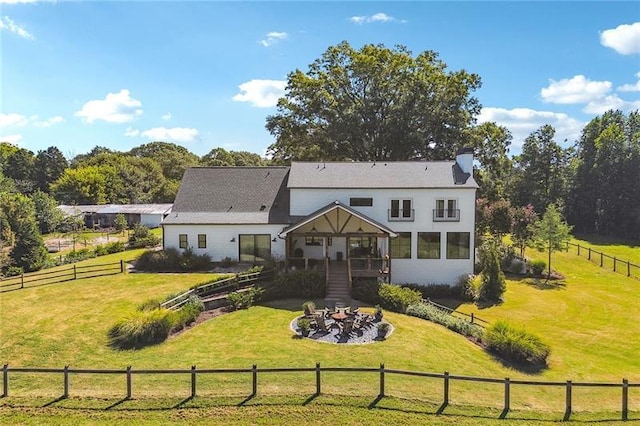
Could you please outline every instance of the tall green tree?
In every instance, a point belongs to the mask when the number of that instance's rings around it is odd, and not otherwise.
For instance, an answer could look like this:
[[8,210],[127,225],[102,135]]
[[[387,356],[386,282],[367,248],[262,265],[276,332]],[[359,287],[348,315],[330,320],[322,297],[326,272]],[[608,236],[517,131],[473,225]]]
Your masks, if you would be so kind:
[[540,251],[547,251],[548,255],[548,277],[551,277],[551,261],[553,252],[565,249],[570,237],[571,228],[562,218],[557,208],[554,204],[550,204],[547,208],[542,218],[537,221],[532,225],[533,243],[536,248]]
[[200,165],[200,160],[198,156],[192,153],[183,147],[172,143],[156,141],[142,145],[132,149],[128,154],[142,158],[151,158],[159,163],[165,178],[173,180],[180,181],[186,168]]
[[64,215],[62,211],[57,208],[58,203],[52,196],[43,191],[37,190],[30,197],[33,202],[35,211],[35,218],[38,225],[39,231],[42,234],[47,234],[58,230],[64,221]]
[[474,160],[479,164],[474,169],[474,178],[480,187],[477,196],[491,201],[496,201],[507,197],[507,188],[512,177],[513,163],[508,154],[512,139],[512,135],[506,127],[500,126],[492,122],[486,122],[468,129],[468,145],[474,149]]
[[367,44],[357,51],[345,41],[330,47],[310,65],[306,73],[298,69],[288,75],[285,96],[279,100],[276,114],[268,117],[266,127],[277,140],[268,150],[275,162],[286,163],[292,160],[354,160],[359,161],[425,159],[451,159],[456,149],[466,144],[465,131],[479,112],[481,107],[477,99],[471,95],[481,85],[479,76],[463,70],[449,71],[436,52],[426,51],[414,56],[406,47],[400,46],[390,49],[380,45]]
[[66,169],[62,176],[50,186],[57,200],[67,204],[105,204],[107,201],[107,195],[108,181],[114,177],[116,173],[115,169],[109,166],[88,166],[75,169],[72,168]]
[[10,153],[6,159],[3,172],[7,177],[11,178],[14,182],[16,189],[20,192],[28,194],[34,191],[36,186],[33,177],[34,165],[35,157],[32,151],[22,148],[18,148]]
[[537,219],[537,214],[532,205],[530,205],[513,208],[512,213],[512,220],[511,237],[514,244],[520,251],[520,256],[524,257],[526,247],[532,244],[533,233],[532,226]]
[[35,216],[35,209],[32,200],[25,195],[17,193],[11,194],[0,194],[0,207],[15,238],[15,242],[9,256],[15,265],[27,272],[38,270],[42,268],[45,264],[47,259],[47,252],[42,238],[39,232]]
[[537,212],[543,212],[550,203],[562,204],[566,198],[570,173],[569,165],[571,157],[571,150],[562,148],[554,141],[555,129],[548,124],[535,131],[525,139],[521,155],[515,157],[516,169],[514,173],[514,191],[511,197],[511,203],[518,206],[532,204]]
[[58,179],[70,165],[60,150],[57,147],[53,146],[38,152],[35,158],[33,173],[33,179],[35,182],[37,188],[41,191],[49,193],[50,191],[50,185]]

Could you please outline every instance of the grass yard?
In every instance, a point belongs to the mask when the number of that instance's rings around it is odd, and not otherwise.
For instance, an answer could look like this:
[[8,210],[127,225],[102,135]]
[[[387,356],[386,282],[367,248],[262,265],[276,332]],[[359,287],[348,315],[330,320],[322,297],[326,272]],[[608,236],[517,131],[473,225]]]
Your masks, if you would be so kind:
[[[610,256],[614,256],[620,259],[640,265],[640,243],[627,243],[627,244],[616,242],[606,238],[605,237],[594,237],[588,237],[572,238],[571,243],[578,244],[583,247],[589,247]],[[572,247],[570,251],[575,253],[577,249],[576,247]]]
[[[0,363],[26,367],[123,368],[130,365],[134,368],[249,368],[254,363],[261,367],[313,367],[317,361],[327,367],[376,367],[385,362],[386,368],[529,380],[620,382],[624,376],[634,383],[640,382],[639,350],[640,315],[637,311],[639,282],[605,270],[569,253],[554,254],[552,266],[568,276],[564,282],[552,287],[520,280],[509,280],[505,304],[482,309],[472,305],[461,305],[457,309],[491,321],[503,317],[536,333],[551,347],[550,368],[532,375],[503,364],[465,338],[435,324],[415,318],[387,312],[385,316],[395,327],[394,333],[384,342],[358,346],[335,345],[294,338],[288,324],[300,313],[302,300],[280,301],[216,317],[163,343],[136,351],[116,351],[108,348],[106,333],[110,326],[145,300],[180,291],[205,280],[211,274],[126,274],[81,280],[0,294]],[[62,411],[69,423],[81,418],[83,407],[99,404],[94,420],[106,422],[131,417],[134,422],[154,424],[180,416],[195,422],[211,420],[203,413],[220,412],[220,419],[239,419],[239,423],[260,424],[270,419],[269,413],[278,412],[282,423],[309,418],[312,425],[324,419],[320,412],[334,413],[342,425],[352,423],[344,411],[355,414],[360,423],[398,422],[425,423],[413,417],[435,413],[442,398],[442,380],[387,375],[386,391],[392,398],[384,398],[375,409],[364,408],[374,400],[378,391],[377,374],[323,373],[323,395],[307,404],[302,404],[315,390],[312,373],[260,375],[258,397],[245,407],[212,403],[223,388],[225,397],[242,400],[250,391],[250,377],[244,375],[198,376],[198,397],[184,407],[178,403],[189,395],[189,376],[134,376],[134,397],[149,397],[151,407],[136,411],[136,404],[145,404],[144,400],[126,401],[107,413],[100,411],[123,397],[123,378],[103,375],[71,375],[70,400],[58,402],[46,410],[38,409],[61,394],[61,377],[23,374],[11,377],[11,396],[0,401],[0,423],[26,422],[29,414],[51,415],[58,423]],[[490,423],[498,417],[503,401],[503,385],[452,381],[450,407],[436,421],[467,424]],[[564,388],[512,386],[510,418],[561,420],[564,407]],[[574,388],[574,419],[619,419],[620,390],[605,388]],[[630,388],[630,419],[640,419],[640,390]],[[137,252],[125,252],[86,261],[100,263],[132,258]],[[355,399],[361,402],[342,410],[334,399]],[[78,403],[77,412],[63,408]],[[387,404],[396,404],[399,408],[381,409]],[[269,398],[282,398],[281,406]],[[168,414],[166,408],[183,407]],[[261,414],[251,414],[258,407]]]

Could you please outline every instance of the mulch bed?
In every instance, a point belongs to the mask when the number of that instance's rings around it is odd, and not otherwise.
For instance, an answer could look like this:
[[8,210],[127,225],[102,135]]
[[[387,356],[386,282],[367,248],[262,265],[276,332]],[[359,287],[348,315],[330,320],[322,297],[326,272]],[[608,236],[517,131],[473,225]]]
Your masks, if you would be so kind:
[[201,312],[194,322],[190,324],[185,326],[183,329],[174,331],[172,330],[169,335],[169,339],[179,335],[184,332],[189,330],[194,327],[208,320],[222,315],[228,312],[228,308],[224,307],[219,308],[215,309]]

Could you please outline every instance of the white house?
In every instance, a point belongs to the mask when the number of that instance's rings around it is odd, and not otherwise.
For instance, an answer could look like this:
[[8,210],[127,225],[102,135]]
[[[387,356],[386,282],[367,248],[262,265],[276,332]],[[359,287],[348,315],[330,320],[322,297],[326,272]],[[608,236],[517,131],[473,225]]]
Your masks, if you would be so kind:
[[330,293],[342,293],[338,287],[358,276],[372,276],[395,283],[454,284],[460,275],[472,273],[474,262],[475,193],[478,187],[472,176],[473,155],[470,149],[459,150],[456,161],[417,162],[295,162],[289,167],[220,167],[188,169],[185,173],[171,213],[164,221],[164,247],[193,248],[195,253],[208,253],[215,262],[225,258],[257,263],[268,257],[286,259],[289,267],[319,269],[326,274]]

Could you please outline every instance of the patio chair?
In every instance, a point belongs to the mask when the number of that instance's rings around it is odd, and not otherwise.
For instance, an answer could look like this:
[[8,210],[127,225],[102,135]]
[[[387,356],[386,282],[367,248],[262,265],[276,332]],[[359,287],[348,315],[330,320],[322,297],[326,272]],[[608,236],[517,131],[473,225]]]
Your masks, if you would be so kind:
[[323,315],[318,315],[315,320],[317,327],[319,331],[328,332],[330,332],[331,328],[327,324]]
[[345,336],[349,336],[353,331],[354,322],[352,321],[345,320],[343,323],[343,328],[342,326],[341,334]]

